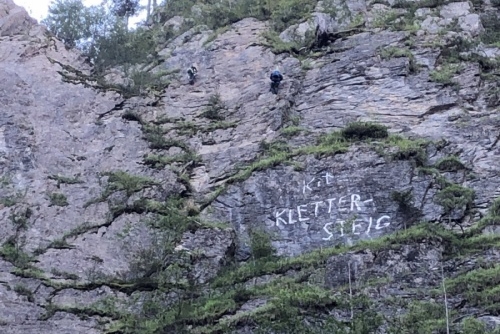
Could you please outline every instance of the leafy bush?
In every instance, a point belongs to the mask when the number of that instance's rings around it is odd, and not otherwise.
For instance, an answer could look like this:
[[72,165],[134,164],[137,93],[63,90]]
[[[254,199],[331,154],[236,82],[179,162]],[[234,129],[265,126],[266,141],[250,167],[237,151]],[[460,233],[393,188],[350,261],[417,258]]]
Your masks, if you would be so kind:
[[488,13],[481,15],[481,22],[484,28],[484,32],[480,36],[482,42],[486,44],[494,44],[498,46],[500,45],[500,21],[496,13],[497,12],[488,12]]
[[22,269],[27,269],[31,267],[30,262],[32,261],[32,257],[22,251],[21,247],[20,247],[15,239],[11,237],[0,247],[0,257],[4,258],[7,261],[11,262],[15,266]]
[[465,169],[465,167],[461,161],[455,156],[450,156],[439,160],[440,161],[436,162],[435,166],[438,170],[445,171],[456,171]]
[[252,252],[253,259],[258,259],[272,256],[275,252],[274,248],[272,247],[271,240],[270,236],[265,231],[258,229],[254,229],[250,231],[250,244]]
[[[247,17],[253,17],[259,20],[271,20],[272,28],[277,31],[280,32],[289,26],[307,18],[307,15],[313,11],[318,1],[316,0],[242,0],[234,1],[230,0],[206,1],[184,0],[172,0],[166,2],[160,14],[160,22],[164,22],[177,15],[192,18],[201,24],[205,24],[212,29],[215,29],[229,25]],[[191,13],[191,7],[196,4],[200,6],[203,15],[195,14]]]
[[455,209],[459,209],[464,207],[468,207],[473,201],[475,196],[474,190],[466,188],[456,184],[451,184],[438,192],[436,195],[436,203],[444,207],[445,212],[449,213]]
[[342,131],[341,134],[345,139],[354,140],[374,139],[378,139],[387,138],[388,134],[387,127],[385,126],[368,122],[356,122],[348,124]]
[[114,66],[127,65],[129,66],[141,63],[145,63],[149,56],[155,54],[156,40],[156,34],[153,29],[147,30],[140,28],[130,32],[122,25],[117,24],[113,30],[104,36],[97,36],[94,40],[92,48],[89,49],[88,54],[94,64],[96,72],[101,73]]
[[130,79],[126,85],[118,85],[119,88],[124,97],[137,95],[141,95],[145,94],[148,90],[153,89],[151,90],[159,91],[163,89],[167,86],[169,82],[163,78],[163,73],[154,73],[146,71],[134,70],[129,73],[126,73],[126,76]]
[[209,97],[208,106],[202,114],[202,116],[212,120],[217,120],[219,121],[224,119],[224,117],[221,113],[225,108],[225,106],[219,94],[215,94]]
[[[70,48],[75,47],[83,39],[89,38],[92,36],[93,26],[99,17],[101,17],[102,12],[92,12],[84,6],[82,0],[55,0],[49,7],[47,17],[40,22],[45,25],[58,38],[63,41],[66,46]],[[95,17],[91,15],[95,13]]]
[[457,84],[453,80],[454,76],[461,71],[462,67],[460,64],[445,63],[439,68],[430,72],[430,80],[444,85],[448,85],[452,86]]
[[392,158],[398,160],[407,160],[411,159],[415,161],[416,165],[422,166],[426,163],[427,159],[427,155],[425,149],[429,142],[420,139],[414,140],[403,137],[399,135],[392,135],[387,139],[387,143],[392,146],[396,146],[397,150],[396,152],[392,153]]
[[266,156],[271,156],[286,152],[290,152],[291,150],[290,148],[284,140],[277,140],[272,142],[261,141],[259,145],[260,150],[262,150],[264,154],[268,155]]
[[69,205],[69,204],[65,195],[61,193],[53,193],[49,194],[50,205],[48,206],[61,206],[63,207]]
[[485,324],[480,321],[479,321],[474,318],[471,317],[464,319],[462,326],[463,326],[462,331],[463,333],[472,334],[481,334],[486,333],[486,328]]
[[131,175],[123,171],[118,171],[114,172],[107,172],[102,174],[108,176],[108,184],[105,193],[110,194],[116,191],[125,191],[128,196],[143,189],[158,184],[149,178],[141,176]]
[[446,333],[446,316],[444,307],[441,304],[429,302],[421,302],[420,301],[411,303],[407,313],[403,316],[396,326],[396,331],[393,333]]
[[276,54],[288,52],[292,52],[298,54],[300,54],[303,49],[308,49],[312,45],[315,40],[315,36],[314,32],[310,31],[306,32],[304,38],[297,37],[295,36],[291,38],[291,41],[286,42],[281,39],[278,32],[271,30],[264,33],[263,32],[263,36],[267,42],[267,46]]
[[500,217],[500,198],[496,198],[498,199],[495,199],[488,210],[490,215],[493,216]]
[[280,32],[284,30],[289,26],[299,22],[304,19],[308,18],[308,14],[312,12],[317,4],[317,0],[283,0],[279,1],[274,1],[275,5],[272,9],[271,20],[272,18],[272,26],[274,30]]
[[[62,40],[70,48],[77,47],[87,56],[94,65],[96,73],[102,73],[111,67],[119,65],[144,63],[148,55],[155,55],[156,37],[156,29],[145,29],[140,27],[133,31],[129,31],[122,18],[114,15],[103,6],[93,6],[85,7],[81,0],[57,0],[50,6],[48,16],[42,21],[55,36]],[[126,12],[125,16],[131,14]]]
[[410,189],[406,191],[393,191],[391,194],[391,199],[398,203],[399,207],[403,210],[408,210],[413,205],[411,204],[414,198],[413,196],[412,189]]

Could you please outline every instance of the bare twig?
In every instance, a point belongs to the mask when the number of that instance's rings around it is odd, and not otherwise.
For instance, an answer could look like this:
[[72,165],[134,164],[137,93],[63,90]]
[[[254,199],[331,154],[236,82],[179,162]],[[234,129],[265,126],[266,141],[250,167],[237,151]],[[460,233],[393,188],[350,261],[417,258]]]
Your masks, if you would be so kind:
[[449,319],[448,309],[447,296],[446,292],[445,283],[444,272],[442,262],[441,264],[441,269],[442,281],[444,297],[446,320],[447,334],[450,334]]
[[349,286],[350,300],[351,316],[351,320],[353,320],[353,311],[352,294],[351,276],[350,271],[350,262],[348,262],[348,272]]

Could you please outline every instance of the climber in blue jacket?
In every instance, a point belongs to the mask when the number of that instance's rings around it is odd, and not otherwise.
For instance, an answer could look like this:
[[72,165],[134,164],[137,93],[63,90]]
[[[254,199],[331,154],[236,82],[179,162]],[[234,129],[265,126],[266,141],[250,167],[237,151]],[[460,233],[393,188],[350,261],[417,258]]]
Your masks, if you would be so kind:
[[270,77],[271,83],[271,91],[275,94],[277,94],[278,90],[278,87],[280,83],[283,79],[283,77],[278,68],[277,68],[271,73]]
[[192,66],[188,68],[187,72],[189,77],[189,82],[191,85],[194,84],[194,81],[196,77],[198,71],[197,70],[196,66],[193,64]]

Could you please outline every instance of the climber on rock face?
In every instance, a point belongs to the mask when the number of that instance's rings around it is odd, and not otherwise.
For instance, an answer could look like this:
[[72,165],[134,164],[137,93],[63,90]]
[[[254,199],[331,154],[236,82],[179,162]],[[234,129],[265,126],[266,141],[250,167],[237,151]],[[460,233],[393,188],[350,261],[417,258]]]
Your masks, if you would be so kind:
[[271,83],[271,90],[273,94],[277,94],[278,90],[278,87],[280,83],[283,79],[283,77],[278,68],[277,68],[271,73],[270,77]]
[[195,65],[191,65],[188,69],[187,71],[189,78],[189,82],[191,85],[194,84],[194,80],[198,71]]

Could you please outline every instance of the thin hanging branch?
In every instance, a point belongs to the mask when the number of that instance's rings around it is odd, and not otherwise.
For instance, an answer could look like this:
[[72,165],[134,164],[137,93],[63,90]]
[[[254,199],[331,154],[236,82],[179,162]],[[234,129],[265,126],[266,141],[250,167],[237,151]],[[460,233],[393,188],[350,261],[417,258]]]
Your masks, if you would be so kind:
[[445,283],[444,272],[442,262],[441,265],[441,269],[442,281],[444,297],[445,308],[446,320],[447,334],[450,334],[449,317],[448,309],[447,296],[446,292]]
[[350,262],[348,262],[348,274],[349,284],[350,302],[351,316],[351,320],[353,320],[353,310],[352,293],[351,277],[350,270]]

